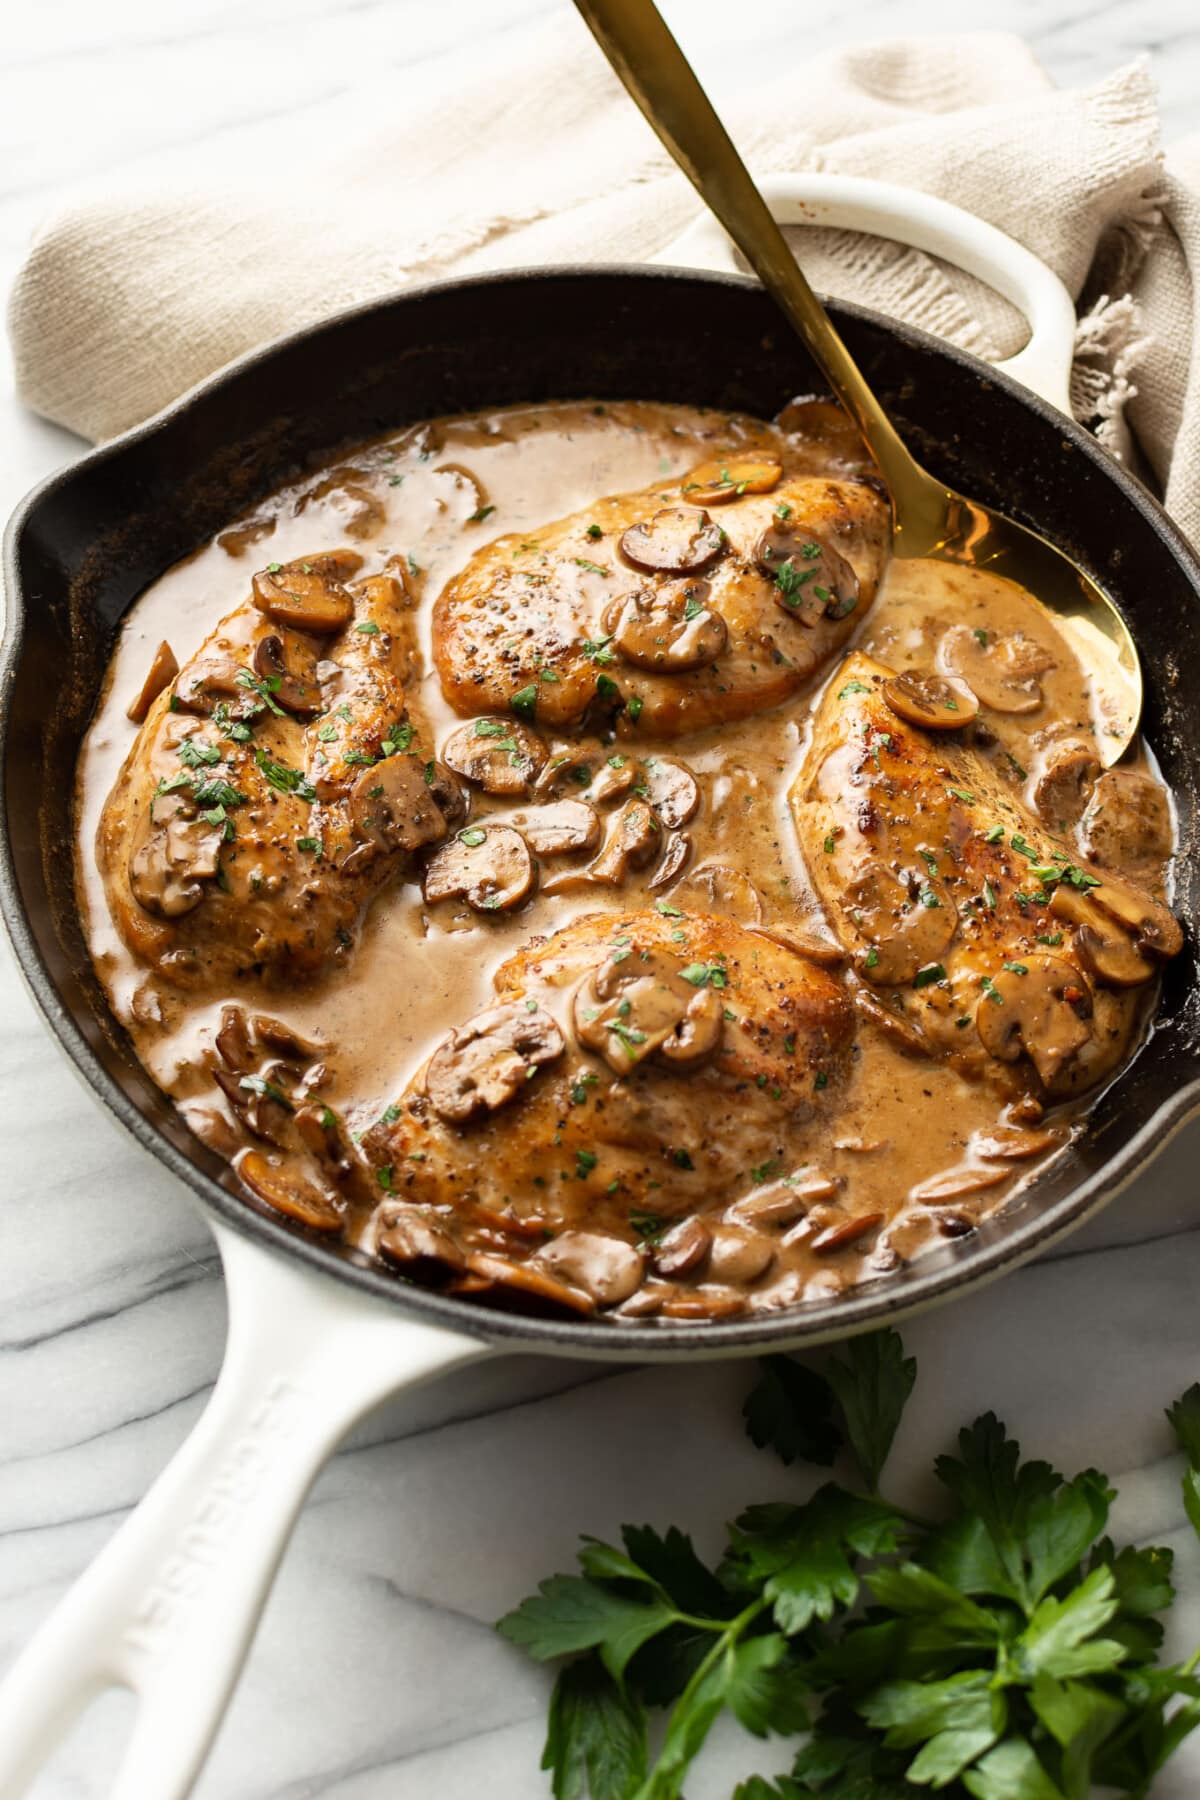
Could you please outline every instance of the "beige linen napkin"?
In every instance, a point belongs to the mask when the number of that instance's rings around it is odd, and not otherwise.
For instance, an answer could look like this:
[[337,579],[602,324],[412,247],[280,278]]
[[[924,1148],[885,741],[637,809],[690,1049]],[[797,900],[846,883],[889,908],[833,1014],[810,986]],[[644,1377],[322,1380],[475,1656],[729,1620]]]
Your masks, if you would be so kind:
[[[20,395],[30,407],[96,440],[139,421],[226,362],[268,339],[362,299],[445,274],[552,261],[647,259],[660,251],[694,218],[698,202],[616,83],[577,17],[563,15],[503,77],[491,68],[456,94],[357,134],[342,120],[296,144],[281,126],[270,173],[92,195],[49,222],[35,241],[13,291],[9,320]],[[757,174],[810,168],[881,177],[944,196],[1015,236],[1057,271],[1081,307],[1073,395],[1077,415],[1160,486],[1182,527],[1200,539],[1200,359],[1196,355],[1191,283],[1200,269],[1200,138],[1161,164],[1154,87],[1140,62],[1088,90],[1056,90],[1018,38],[976,33],[860,46],[812,58],[724,108],[730,127]],[[918,252],[854,234],[814,229],[795,234],[806,269],[819,289],[888,311],[988,358],[1013,353],[1025,334],[1012,308],[976,281]]]

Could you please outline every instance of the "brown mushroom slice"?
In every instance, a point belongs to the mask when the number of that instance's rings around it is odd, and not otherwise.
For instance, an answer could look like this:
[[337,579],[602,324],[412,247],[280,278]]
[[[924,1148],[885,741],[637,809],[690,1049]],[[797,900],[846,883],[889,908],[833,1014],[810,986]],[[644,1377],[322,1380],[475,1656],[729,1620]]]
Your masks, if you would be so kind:
[[[913,1186],[909,1191],[908,1198],[911,1203],[935,1206],[947,1201],[962,1198],[991,1189],[1010,1179],[1012,1172],[1007,1168],[981,1168],[974,1164],[964,1163],[942,1171]],[[948,1235],[960,1235],[951,1231]]]
[[1178,954],[1183,944],[1183,932],[1173,914],[1145,891],[1107,875],[1105,880],[1087,890],[1087,896],[1098,910],[1124,927],[1133,937],[1139,950],[1166,961]]
[[747,494],[769,493],[778,483],[782,475],[782,465],[773,459],[731,456],[724,459],[712,459],[697,466],[685,479],[681,491],[698,506],[730,502]]
[[512,1261],[491,1253],[470,1252],[467,1256],[468,1274],[455,1284],[454,1291],[471,1297],[482,1303],[502,1306],[515,1305],[523,1312],[543,1310],[556,1314],[565,1313],[589,1316],[596,1311],[596,1303],[591,1294],[561,1279],[530,1261]]
[[256,1151],[247,1151],[237,1164],[237,1173],[250,1192],[274,1209],[310,1229],[324,1233],[339,1232],[343,1225],[343,1214],[336,1195],[322,1188],[304,1175],[288,1160],[268,1157]]
[[177,681],[174,692],[174,700],[179,710],[201,716],[211,716],[221,702],[235,699],[254,709],[260,704],[253,694],[250,671],[228,654],[215,651],[191,661]]
[[251,1134],[279,1147],[284,1147],[288,1140],[288,1130],[294,1109],[289,1095],[265,1073],[240,1072],[216,1067],[213,1071],[213,1079],[221,1090],[236,1118]]
[[1135,987],[1153,979],[1157,966],[1139,947],[1129,928],[1106,915],[1087,895],[1061,883],[1056,888],[1050,909],[1054,917],[1073,925],[1076,950],[1086,967],[1102,985],[1119,988]]
[[418,756],[400,753],[364,768],[351,787],[348,798],[348,812],[356,834],[382,851],[400,850],[411,851],[442,840],[447,834],[448,824],[426,778],[425,765]]
[[265,1014],[255,1014],[251,1021],[254,1035],[257,1041],[270,1047],[285,1057],[300,1063],[305,1062],[321,1054],[324,1046],[314,1040],[305,1038],[286,1022]]
[[810,1207],[835,1201],[842,1185],[838,1178],[816,1169],[800,1171],[787,1179],[773,1182],[743,1197],[730,1207],[728,1215],[740,1221],[777,1225],[787,1225],[804,1216]]
[[246,1073],[253,1065],[253,1055],[248,1022],[243,1008],[235,1003],[229,1003],[222,1007],[220,1026],[214,1039],[216,1050],[229,1069],[240,1073]]
[[653,1268],[660,1277],[672,1279],[682,1278],[697,1271],[707,1258],[712,1242],[712,1234],[707,1224],[699,1218],[692,1216],[683,1220],[665,1233],[653,1253]]
[[336,1116],[328,1106],[313,1104],[298,1108],[294,1120],[297,1132],[302,1141],[317,1160],[335,1179],[342,1180],[349,1174],[351,1166],[350,1153],[342,1135]]
[[1082,739],[1068,738],[1052,743],[1039,752],[1031,781],[1032,798],[1039,816],[1054,830],[1064,832],[1078,822],[1100,771],[1100,764],[1095,745]]
[[375,1247],[377,1254],[412,1279],[427,1284],[439,1283],[463,1271],[466,1266],[466,1256],[442,1224],[423,1209],[402,1203],[385,1203],[379,1210]]
[[916,1026],[852,974],[846,980],[856,1012],[867,1019],[886,1035],[903,1054],[922,1059],[930,1054],[930,1047]]
[[161,800],[180,801],[181,795],[156,796],[148,816],[146,833],[129,858],[128,871],[129,887],[137,903],[147,912],[169,919],[178,918],[193,910],[205,898],[205,882],[216,877],[219,871],[219,852],[225,840],[224,826],[191,816],[185,801],[162,824],[156,823]]
[[724,1222],[713,1229],[707,1278],[733,1286],[747,1286],[758,1280],[768,1271],[776,1257],[776,1246],[769,1236],[758,1230]]
[[720,657],[726,648],[729,633],[723,616],[706,605],[709,589],[707,582],[695,581],[641,589],[618,598],[606,611],[603,622],[610,633],[614,650],[630,665],[658,674],[685,673],[710,665]]
[[642,778],[642,768],[637,759],[619,752],[611,752],[599,744],[579,746],[573,750],[557,752],[551,757],[535,783],[534,792],[537,798],[556,799],[565,795],[585,795],[591,805],[604,805],[627,794]]
[[537,873],[527,843],[518,830],[502,825],[465,828],[435,853],[424,870],[424,896],[429,904],[461,896],[476,910],[486,912],[508,911],[527,900],[537,885]]
[[297,717],[311,718],[323,710],[325,704],[317,677],[315,657],[309,656],[309,670],[307,676],[293,672],[285,660],[283,643],[278,635],[268,634],[255,645],[253,664],[255,673],[262,680],[276,705]]
[[585,802],[576,800],[562,800],[515,815],[513,823],[520,831],[530,849],[537,855],[547,856],[571,854],[594,849],[600,838],[600,819],[593,807]]
[[1082,976],[1072,964],[1055,956],[1028,954],[1020,964],[1008,965],[986,980],[974,1017],[983,1048],[1000,1062],[1014,1062],[1027,1053],[1044,1085],[1050,1087],[1065,1065],[1091,1039],[1092,996]]
[[254,604],[277,624],[319,635],[327,635],[342,631],[354,617],[354,601],[344,584],[361,566],[362,558],[352,551],[337,551],[281,564],[272,564],[252,577]]
[[1042,706],[1044,697],[1037,676],[1055,666],[1053,657],[1024,635],[996,637],[980,629],[961,624],[953,626],[942,637],[937,655],[941,670],[964,681],[982,706],[999,713],[1017,715],[1035,712]]
[[884,867],[869,868],[847,886],[846,911],[869,947],[858,959],[858,968],[867,980],[877,985],[895,985],[911,982],[920,971],[936,965],[955,937],[958,921],[957,907],[945,886],[934,877],[911,876],[905,881]]
[[512,720],[487,717],[474,720],[456,730],[442,747],[442,761],[455,773],[494,796],[515,797],[527,794],[546,763],[548,751],[539,734],[528,726]]
[[[464,495],[470,509],[463,523],[482,523],[494,512],[495,508],[489,504],[486,489],[477,476],[462,464],[447,462],[436,466],[432,471],[434,477],[449,477],[452,488]],[[439,506],[445,504],[439,500]]]
[[978,701],[966,683],[956,677],[942,676],[927,670],[911,670],[891,677],[883,684],[882,695],[890,710],[905,721],[925,730],[942,732],[961,729],[977,717]]
[[144,721],[155,699],[175,678],[179,671],[179,665],[170,644],[164,639],[157,648],[141,687],[126,709],[126,717],[133,723],[140,724]]
[[530,1266],[548,1269],[553,1275],[590,1294],[600,1307],[615,1306],[630,1298],[642,1283],[646,1262],[640,1252],[624,1240],[604,1233],[579,1230],[565,1230],[530,1258]]
[[[696,965],[684,965],[680,958],[659,948],[647,953],[608,959],[583,982],[575,995],[573,1017],[576,1034],[582,1046],[600,1055],[617,1074],[625,1075],[655,1053],[675,1068],[692,1067],[711,1055],[720,1043],[725,1013],[720,993],[707,984],[707,972]],[[699,970],[700,981],[692,979],[693,970]]]
[[669,886],[679,878],[691,855],[692,845],[690,837],[678,831],[673,831],[668,834],[660,861],[647,885],[649,891],[657,892]]
[[1116,768],[1105,772],[1098,777],[1078,827],[1078,838],[1083,855],[1101,867],[1149,866],[1154,872],[1172,853],[1174,836],[1169,801],[1163,788],[1152,777],[1137,770]]
[[719,862],[705,862],[692,870],[674,896],[675,902],[684,909],[693,904],[701,911],[716,912],[749,927],[761,926],[764,915],[762,897],[754,884],[743,871],[731,865]]
[[699,789],[694,775],[686,766],[669,758],[654,756],[645,763],[644,776],[646,795],[653,810],[663,825],[673,830],[680,828],[694,816],[699,804]]
[[784,612],[809,628],[814,627],[823,616],[838,620],[848,616],[858,604],[861,589],[855,569],[837,549],[806,528],[800,519],[776,520],[760,537],[755,549],[755,561],[762,572],[774,583],[774,597]]
[[598,857],[585,869],[561,873],[545,883],[545,893],[554,893],[591,885],[620,886],[625,880],[630,870],[643,868],[652,860],[662,841],[662,830],[648,805],[640,800],[629,800],[609,820],[604,845]]
[[884,1223],[885,1213],[876,1210],[828,1227],[813,1237],[808,1247],[814,1255],[821,1256],[833,1255],[860,1241]]
[[619,542],[621,553],[635,568],[649,573],[699,574],[712,565],[720,555],[726,542],[726,534],[700,506],[675,506],[661,509],[647,520],[626,528]]
[[437,1115],[448,1123],[460,1126],[479,1116],[496,1111],[527,1090],[536,1069],[556,1060],[565,1051],[563,1036],[554,1020],[545,1011],[530,1012],[523,1002],[488,1009],[451,1033],[435,1051],[425,1071],[425,1091]]
[[1028,1160],[1051,1149],[1060,1147],[1064,1140],[1064,1132],[1051,1127],[1040,1130],[1033,1130],[1009,1125],[997,1124],[973,1134],[969,1144],[972,1153],[987,1160],[1004,1162]]

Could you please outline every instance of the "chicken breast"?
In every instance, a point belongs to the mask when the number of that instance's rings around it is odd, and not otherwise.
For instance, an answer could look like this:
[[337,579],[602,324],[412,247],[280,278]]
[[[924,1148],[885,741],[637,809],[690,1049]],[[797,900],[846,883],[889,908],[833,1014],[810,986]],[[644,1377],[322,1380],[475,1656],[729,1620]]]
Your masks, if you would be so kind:
[[702,467],[680,483],[612,496],[532,534],[501,537],[476,554],[438,599],[433,620],[434,658],[446,698],[464,716],[507,710],[564,729],[613,717],[647,734],[670,737],[776,706],[800,689],[846,640],[875,595],[888,550],[891,517],[886,502],[867,481],[790,475],[777,463],[734,457]]
[[1115,1069],[1128,1054],[1144,1014],[1144,1000],[1164,961],[1178,951],[1182,938],[1174,918],[1146,892],[1074,858],[1070,849],[1028,810],[1004,759],[973,746],[970,728],[953,730],[953,719],[974,714],[972,696],[940,684],[941,708],[929,701],[930,726],[914,725],[911,687],[902,692],[892,671],[863,654],[849,657],[829,683],[814,722],[812,745],[789,797],[801,847],[816,890],[843,945],[853,954],[859,1004],[878,1024],[914,1051],[952,1058],[964,1072],[1058,1097],[1087,1089]]
[[418,847],[442,839],[461,801],[457,787],[425,760],[431,753],[407,704],[415,673],[408,595],[395,575],[352,580],[362,560],[352,552],[340,551],[271,567],[255,577],[253,598],[228,616],[152,704],[102,814],[96,847],[114,918],[129,948],[174,984],[193,987],[251,974],[283,982],[312,975],[346,954],[366,903]]
[[719,1207],[764,1179],[764,1166],[782,1172],[794,1166],[799,1140],[834,1110],[850,1047],[853,1014],[837,979],[790,948],[722,917],[690,916],[666,906],[663,911],[592,915],[576,921],[548,940],[535,939],[496,972],[494,1005],[447,1036],[401,1098],[363,1138],[362,1149],[386,1195],[376,1219],[376,1247],[391,1263],[487,1297],[511,1293],[583,1310],[629,1298],[645,1273],[646,1243],[675,1221]]

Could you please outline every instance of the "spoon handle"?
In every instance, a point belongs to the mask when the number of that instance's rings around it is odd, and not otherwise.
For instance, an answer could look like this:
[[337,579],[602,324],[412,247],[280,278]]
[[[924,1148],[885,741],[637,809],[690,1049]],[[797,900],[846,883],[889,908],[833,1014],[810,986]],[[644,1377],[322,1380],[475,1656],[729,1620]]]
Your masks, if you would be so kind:
[[857,423],[895,497],[930,481],[903,445],[823,307],[806,280],[752,178],[693,71],[652,0],[574,0],[615,71],[644,116],[779,305]]

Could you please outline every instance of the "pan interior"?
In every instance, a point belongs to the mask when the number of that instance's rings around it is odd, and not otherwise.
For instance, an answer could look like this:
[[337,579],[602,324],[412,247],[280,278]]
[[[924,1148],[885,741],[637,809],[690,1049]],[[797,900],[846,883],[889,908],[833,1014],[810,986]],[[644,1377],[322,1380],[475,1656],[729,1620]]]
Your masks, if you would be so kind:
[[[821,392],[821,382],[762,294],[747,282],[666,272],[613,270],[532,274],[444,285],[353,313],[252,358],[152,424],[45,485],[12,524],[8,542],[8,593],[24,603],[23,630],[13,606],[4,669],[4,904],[25,971],[57,1034],[88,1080],[136,1133],[229,1222],[328,1267],[335,1254],[248,1209],[216,1181],[225,1166],[196,1142],[142,1071],[104,1005],[79,933],[71,880],[72,774],[120,618],[148,584],[253,500],[346,444],[444,412],[560,398],[656,398],[770,415],[787,396]],[[1200,699],[1200,650],[1194,612],[1200,569],[1153,504],[1083,433],[964,356],[866,313],[836,308],[853,353],[924,461],[950,483],[1047,532],[1113,593],[1133,627],[1149,677],[1144,728],[1177,800],[1181,851],[1176,909],[1194,917],[1195,736]],[[772,1317],[702,1327],[705,1351],[842,1333],[1001,1269],[1087,1214],[1145,1158],[1170,1119],[1184,1115],[1196,1077],[1198,1018],[1192,947],[1169,970],[1156,1029],[1138,1058],[1100,1099],[1082,1136],[1044,1179],[983,1231],[850,1298]],[[573,1352],[648,1354],[701,1348],[696,1328],[572,1325],[488,1315],[403,1287],[348,1250],[335,1265],[349,1279],[481,1335],[526,1337]]]

